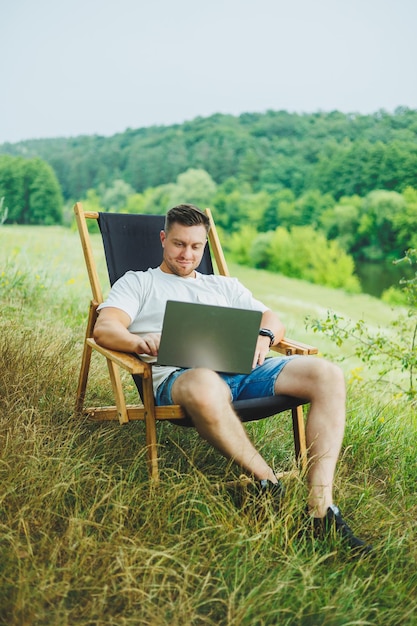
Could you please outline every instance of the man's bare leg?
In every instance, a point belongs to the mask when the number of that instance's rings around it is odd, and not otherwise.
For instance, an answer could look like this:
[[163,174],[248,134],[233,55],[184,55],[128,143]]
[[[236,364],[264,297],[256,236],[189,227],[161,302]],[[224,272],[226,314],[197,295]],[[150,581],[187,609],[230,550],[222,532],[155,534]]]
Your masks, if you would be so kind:
[[[372,552],[372,546],[355,536],[333,503],[332,493],[335,468],[343,439],[345,418],[345,387],[342,373],[339,368],[323,360],[306,357],[300,357],[288,362],[277,379],[275,389],[277,393],[286,393],[308,399],[311,403],[306,430],[310,461],[308,473],[309,493],[308,505],[310,514],[314,517],[313,524],[314,533],[323,538],[335,532],[355,554],[363,555]],[[276,478],[272,470],[250,441],[243,426],[231,406],[229,389],[221,378],[209,370],[199,369],[184,373],[173,383],[172,394],[174,402],[182,405],[193,420],[199,434],[228,458],[232,459],[259,480],[267,479],[275,484]]]
[[311,403],[306,426],[306,436],[309,459],[308,479],[309,491],[308,503],[310,512],[317,517],[324,517],[328,508],[333,502],[333,483],[335,470],[343,439],[345,423],[345,402],[346,398],[344,378],[340,368],[325,360],[311,357],[301,357],[289,361],[278,376],[275,386],[275,393],[287,394],[307,399]]
[[186,371],[175,380],[172,389],[172,398],[174,403],[181,405],[192,419],[196,429],[200,436],[212,445],[228,459],[232,459],[245,470],[259,480],[267,479],[274,483],[278,482],[273,471],[266,461],[255,448],[248,437],[245,429],[232,407],[229,387],[216,373],[206,369],[201,368]]
[[[310,461],[308,474],[309,494],[308,504],[311,512],[320,517],[324,516],[333,499],[333,484],[335,469],[343,438],[345,421],[345,386],[342,372],[338,367],[324,360],[310,357],[300,357],[288,362],[277,378],[275,392],[307,398],[311,403],[306,429],[306,435]],[[268,479],[276,483],[276,478],[271,468],[250,441],[244,427],[230,404],[230,392],[223,380],[212,371],[203,369],[185,371],[174,383],[172,390],[173,401],[183,407],[192,419],[199,434],[225,456],[233,460],[258,479]]]

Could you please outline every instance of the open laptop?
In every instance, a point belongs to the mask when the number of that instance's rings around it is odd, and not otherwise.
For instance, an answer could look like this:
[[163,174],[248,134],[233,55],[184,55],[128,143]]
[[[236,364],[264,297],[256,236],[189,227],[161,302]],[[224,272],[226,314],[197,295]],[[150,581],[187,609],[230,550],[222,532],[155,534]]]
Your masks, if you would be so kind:
[[219,372],[247,374],[251,372],[256,344],[260,327],[262,315],[261,311],[256,311],[212,305],[181,302],[169,300],[167,301],[159,350],[156,364],[188,368],[205,367]]

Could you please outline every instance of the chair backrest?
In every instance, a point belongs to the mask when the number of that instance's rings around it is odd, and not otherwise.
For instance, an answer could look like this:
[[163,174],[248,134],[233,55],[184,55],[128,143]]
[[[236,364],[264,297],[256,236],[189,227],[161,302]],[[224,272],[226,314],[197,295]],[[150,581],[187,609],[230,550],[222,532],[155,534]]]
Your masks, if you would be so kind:
[[[164,227],[165,216],[159,215],[122,214],[110,213],[99,213],[98,222],[102,236],[108,272],[111,285],[129,270],[140,271],[145,271],[149,268],[159,266],[162,260],[162,248],[160,240],[160,232]],[[198,271],[205,274],[214,274],[209,246],[207,245]]]

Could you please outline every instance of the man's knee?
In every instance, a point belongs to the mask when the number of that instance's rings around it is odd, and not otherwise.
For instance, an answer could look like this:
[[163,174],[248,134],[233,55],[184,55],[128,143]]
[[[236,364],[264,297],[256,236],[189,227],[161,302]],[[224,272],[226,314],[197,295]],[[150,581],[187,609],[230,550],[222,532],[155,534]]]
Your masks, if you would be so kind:
[[217,403],[230,401],[230,390],[221,378],[214,371],[203,368],[198,368],[189,370],[176,379],[172,389],[172,396],[173,400],[176,404],[180,404],[186,408],[194,408],[200,411],[205,411],[214,407]]
[[326,391],[333,394],[337,393],[343,397],[345,394],[345,381],[342,369],[337,365],[324,359],[315,359],[316,364],[313,370],[314,383],[317,387],[317,391],[322,393]]
[[343,373],[340,367],[334,363],[323,358],[315,358],[307,357],[311,359],[311,372],[319,378],[329,378],[336,381],[341,382],[343,379]]
[[342,398],[345,394],[345,385],[343,372],[340,367],[331,362],[324,359],[307,356],[302,356],[298,358],[290,361],[285,367],[278,377],[275,386],[276,393],[287,393],[311,400],[319,395],[330,393],[339,395]]

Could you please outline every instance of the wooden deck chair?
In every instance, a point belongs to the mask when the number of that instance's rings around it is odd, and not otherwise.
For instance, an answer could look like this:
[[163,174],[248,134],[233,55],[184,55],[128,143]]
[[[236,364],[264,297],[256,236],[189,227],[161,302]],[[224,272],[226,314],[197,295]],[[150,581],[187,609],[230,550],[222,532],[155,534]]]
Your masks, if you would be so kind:
[[[169,420],[182,425],[189,425],[189,420],[180,406],[155,406],[152,384],[152,367],[134,355],[107,349],[100,346],[93,339],[93,330],[97,315],[97,307],[104,300],[86,220],[97,220],[101,231],[109,277],[111,285],[128,270],[143,270],[160,265],[162,258],[162,251],[159,234],[164,227],[164,216],[84,212],[81,203],[76,203],[74,209],[92,292],[77,392],[76,411],[98,421],[117,420],[122,424],[135,420],[143,420],[145,424],[148,468],[152,479],[158,480],[159,475],[158,466],[156,420]],[[281,395],[235,402],[234,407],[243,422],[258,420],[291,409],[296,459],[303,470],[306,466],[306,446],[303,409],[304,400],[288,396]],[[106,358],[115,401],[115,406],[99,407],[84,407],[92,350],[102,354]],[[210,209],[205,209],[211,223],[209,241],[199,271],[213,274],[212,254],[216,263],[218,274],[229,275]],[[120,372],[120,367],[131,374],[137,386],[142,401],[142,405],[126,405]],[[317,348],[285,339],[273,349],[284,354],[317,354]]]

